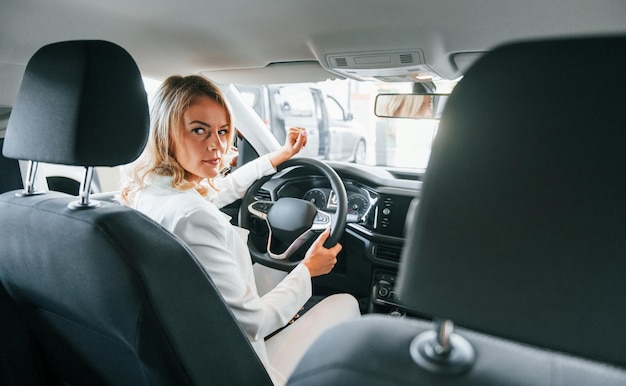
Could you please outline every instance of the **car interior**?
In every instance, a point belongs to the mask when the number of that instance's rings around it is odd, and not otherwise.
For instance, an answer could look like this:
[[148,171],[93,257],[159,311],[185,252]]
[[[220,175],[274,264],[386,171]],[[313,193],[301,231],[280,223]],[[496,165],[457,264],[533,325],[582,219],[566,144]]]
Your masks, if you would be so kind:
[[[143,152],[148,136],[151,98],[160,81],[174,74],[204,76],[220,85],[233,112],[238,156],[230,171],[280,147],[288,111],[292,124],[311,121],[320,145],[280,165],[275,173],[253,183],[242,198],[221,209],[237,225],[250,231],[248,244],[253,264],[284,275],[300,263],[314,236],[331,224],[330,245],[339,242],[343,248],[331,273],[313,278],[313,295],[301,312],[330,294],[349,293],[358,299],[362,318],[337,325],[314,342],[288,380],[288,385],[626,385],[626,236],[624,125],[626,114],[626,3],[616,1],[454,1],[398,0],[386,2],[278,1],[262,5],[246,0],[224,2],[120,0],[99,3],[70,0],[6,0],[0,6],[0,324],[0,385],[272,385],[270,377],[212,280],[184,242],[141,213],[116,201],[126,168]],[[328,125],[322,110],[303,111],[295,98],[275,117],[248,103],[243,89],[260,93],[294,83],[336,101],[350,126],[363,131],[355,143],[366,143],[357,163],[353,150],[342,160],[328,153],[347,144],[341,128]],[[430,114],[391,111],[394,102],[417,103]],[[298,222],[298,231],[283,235],[279,228],[286,219]],[[263,103],[282,102],[268,92]],[[295,214],[312,203],[318,211]]]

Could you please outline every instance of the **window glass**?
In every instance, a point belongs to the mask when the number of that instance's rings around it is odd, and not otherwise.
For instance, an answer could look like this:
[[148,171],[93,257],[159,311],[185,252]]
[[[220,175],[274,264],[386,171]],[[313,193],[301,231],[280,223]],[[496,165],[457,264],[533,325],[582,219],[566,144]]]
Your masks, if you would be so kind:
[[329,116],[330,119],[337,120],[344,120],[344,111],[335,99],[331,97],[327,96],[326,98],[327,100],[327,104],[326,104]]
[[278,105],[285,117],[314,117],[315,106],[312,94],[307,87],[295,86],[282,86],[275,95],[276,99],[276,104]]
[[[428,165],[430,150],[437,133],[439,119],[380,118],[374,115],[374,100],[379,93],[412,93],[412,83],[360,82],[352,80],[330,80],[325,82],[281,85],[236,86],[245,94],[246,87],[256,90],[252,95],[243,97],[252,107],[263,106],[266,94],[271,96],[274,108],[269,111],[270,116],[265,118],[266,123],[279,142],[283,144],[286,128],[295,125],[310,129],[309,144],[304,155],[328,160],[363,163],[372,165],[419,169],[425,169]],[[456,82],[436,84],[436,92],[450,93]],[[273,91],[269,93],[259,92],[263,87]],[[365,147],[364,156],[355,157],[355,154],[362,154]]]

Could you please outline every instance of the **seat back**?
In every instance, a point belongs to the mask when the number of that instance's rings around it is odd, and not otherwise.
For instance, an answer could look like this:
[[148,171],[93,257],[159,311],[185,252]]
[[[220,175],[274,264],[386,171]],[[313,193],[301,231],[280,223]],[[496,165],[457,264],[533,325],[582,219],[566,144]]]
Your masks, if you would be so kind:
[[[487,55],[469,71],[448,100],[424,183],[419,207],[403,257],[398,286],[399,295],[408,307],[430,315],[451,319],[461,325],[509,339],[626,367],[626,208],[626,129],[626,71],[626,36],[521,43],[500,48]],[[588,68],[593,68],[593,76],[581,76]]]
[[[18,194],[14,191],[0,195],[0,282],[18,306],[42,349],[56,382],[75,385],[222,384],[271,384],[269,377],[246,337],[210,279],[189,249],[169,232],[137,211],[108,202],[96,203],[83,196],[78,204],[75,197],[57,192],[42,194]],[[100,41],[72,41],[45,46],[35,54],[29,63],[8,125],[4,153],[7,157],[83,166],[111,166],[132,162],[145,146],[148,129],[148,112],[145,92],[137,66],[125,50],[111,43]]]
[[[626,86],[626,36],[524,42],[506,45],[487,53],[468,70],[447,101],[416,210],[409,222],[395,289],[400,302],[413,311],[435,318],[436,324],[388,318],[368,318],[337,329],[322,337],[304,358],[289,384],[375,384],[384,380],[388,384],[479,384],[483,385],[526,384],[575,385],[626,383],[626,156]],[[316,360],[323,350],[334,354]],[[453,323],[464,328],[451,334]]]

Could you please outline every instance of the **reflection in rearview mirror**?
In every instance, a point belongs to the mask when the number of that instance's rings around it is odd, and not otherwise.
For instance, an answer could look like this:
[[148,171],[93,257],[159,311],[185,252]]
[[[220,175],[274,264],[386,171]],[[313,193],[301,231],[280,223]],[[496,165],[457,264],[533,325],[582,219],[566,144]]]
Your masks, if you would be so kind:
[[381,94],[377,95],[375,103],[375,115],[379,117],[390,118],[436,119],[440,118],[449,94],[424,93],[420,94]]

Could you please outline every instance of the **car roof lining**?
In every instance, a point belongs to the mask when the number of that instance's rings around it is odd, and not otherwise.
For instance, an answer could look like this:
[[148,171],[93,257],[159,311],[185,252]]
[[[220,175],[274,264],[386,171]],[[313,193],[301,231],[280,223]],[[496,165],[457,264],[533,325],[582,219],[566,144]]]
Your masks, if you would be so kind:
[[[202,73],[223,83],[242,83],[242,78],[251,83],[267,83],[275,78],[280,70],[293,68],[285,63],[295,63],[294,71],[277,81],[312,81],[329,76],[318,67],[328,69],[327,56],[367,51],[418,49],[423,51],[425,64],[446,79],[457,79],[464,71],[468,62],[457,60],[462,53],[487,51],[505,42],[542,37],[623,33],[626,26],[624,20],[625,6],[623,2],[602,2],[602,6],[586,0],[531,0],[523,2],[508,0],[455,1],[395,0],[392,7],[388,2],[369,2],[365,8],[360,1],[297,0],[265,3],[260,7],[253,0],[230,0],[227,6],[216,9],[215,3],[195,0],[156,3],[148,0],[129,1],[86,2],[78,0],[51,0],[44,2],[4,0],[0,14],[0,35],[5,43],[0,48],[0,69],[4,72],[8,66],[23,70],[24,65],[37,49],[52,42],[80,39],[101,39],[114,42],[130,52],[144,76],[161,80],[174,73],[182,74]],[[18,74],[13,72],[16,76],[0,77],[0,104],[11,105],[17,90],[13,83]],[[309,62],[319,62],[317,67]]]

